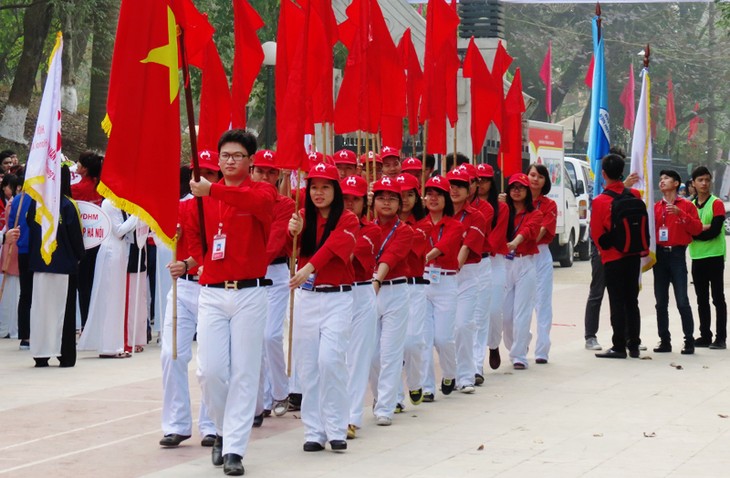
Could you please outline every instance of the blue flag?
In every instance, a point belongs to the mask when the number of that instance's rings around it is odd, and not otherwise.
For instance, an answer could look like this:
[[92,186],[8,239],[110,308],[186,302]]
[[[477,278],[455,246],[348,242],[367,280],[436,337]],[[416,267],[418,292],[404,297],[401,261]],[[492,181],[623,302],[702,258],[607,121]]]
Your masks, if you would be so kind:
[[605,67],[603,35],[599,39],[599,34],[597,21],[599,17],[595,16],[592,21],[592,27],[594,51],[594,66],[591,99],[591,109],[589,138],[587,154],[594,177],[594,197],[603,191],[603,181],[601,171],[601,160],[610,150],[609,132],[608,93]]

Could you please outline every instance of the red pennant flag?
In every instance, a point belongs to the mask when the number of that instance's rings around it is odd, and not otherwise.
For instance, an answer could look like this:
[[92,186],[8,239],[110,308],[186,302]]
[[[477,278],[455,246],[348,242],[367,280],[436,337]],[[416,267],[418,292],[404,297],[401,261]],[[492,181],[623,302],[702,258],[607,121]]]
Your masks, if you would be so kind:
[[676,127],[677,123],[675,106],[673,82],[672,82],[671,77],[668,82],[668,89],[666,106],[665,121],[666,127],[669,132],[672,132]]
[[[446,100],[447,102],[447,116],[453,129],[458,119],[457,77],[458,71],[461,64],[457,49],[458,22],[457,25],[453,30],[453,34],[449,37],[449,43],[446,51],[445,64],[445,79],[447,90]],[[451,0],[451,6],[454,17],[459,21],[457,6],[456,0]]]
[[692,139],[696,135],[698,131],[699,124],[703,123],[704,121],[698,114],[699,108],[699,104],[697,101],[693,110],[695,115],[689,122],[688,141]]
[[411,31],[408,27],[401,39],[398,46],[400,58],[407,74],[406,86],[407,108],[407,113],[409,129],[409,134],[413,135],[417,134],[419,125],[418,114],[420,104],[423,93],[423,74],[415,48],[412,42]]
[[594,66],[595,59],[592,55],[591,58],[584,81],[588,88],[592,89],[593,80]]
[[256,78],[261,68],[264,58],[263,50],[257,35],[256,31],[264,26],[262,19],[246,0],[233,0],[234,16],[234,31],[235,47],[232,82],[232,128],[246,128],[246,105],[248,101]]
[[330,123],[334,121],[333,71],[334,65],[333,47],[338,41],[337,23],[332,8],[331,0],[304,0],[300,4],[306,9],[308,3],[311,9],[310,23],[308,30],[308,44],[307,67],[308,71],[307,82],[308,87],[307,104],[307,133],[314,134],[314,123]]
[[197,142],[199,151],[208,150],[217,152],[217,144],[222,134],[230,128],[231,124],[232,111],[231,94],[225,70],[213,40],[208,43],[203,59],[204,63],[200,67],[202,71],[200,102],[199,127]]
[[[110,133],[101,180],[97,191],[128,213],[136,215],[149,225],[164,242],[171,244],[176,231],[179,193],[180,135],[179,86],[177,20],[170,1],[122,0],[112,64],[108,101],[109,120],[105,120],[105,129]],[[154,189],[138,178],[149,176],[150,166],[154,165],[155,179]]]
[[504,87],[503,78],[513,60],[513,58],[508,54],[501,41],[499,41],[492,67],[492,77],[494,82],[498,84],[500,88],[500,92],[498,109],[495,113],[493,120],[497,129],[502,135],[502,124],[504,116]]
[[499,107],[503,93],[502,87],[494,82],[483,57],[472,37],[470,41],[464,61],[463,70],[464,78],[471,78],[471,95],[472,99],[471,124],[471,130],[473,153],[478,154],[481,150],[484,143],[489,126],[495,113],[500,113]]
[[522,114],[525,110],[522,88],[520,69],[517,67],[511,86],[505,99],[504,108],[505,117],[503,121],[504,130],[501,135],[500,148],[500,155],[503,155],[503,176],[508,177],[514,174],[522,171]]
[[624,108],[625,112],[623,123],[623,127],[629,131],[633,131],[635,119],[635,81],[633,69],[633,65],[630,65],[629,78],[620,96],[620,101]]
[[545,101],[545,106],[548,120],[550,120],[552,113],[552,62],[551,58],[552,50],[552,41],[549,41],[547,52],[540,71],[540,77],[545,85],[546,86]]

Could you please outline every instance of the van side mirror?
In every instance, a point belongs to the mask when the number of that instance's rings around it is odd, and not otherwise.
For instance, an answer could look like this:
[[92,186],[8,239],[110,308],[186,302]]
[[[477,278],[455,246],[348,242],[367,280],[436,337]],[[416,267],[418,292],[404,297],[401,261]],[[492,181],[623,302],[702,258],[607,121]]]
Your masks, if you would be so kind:
[[585,186],[583,181],[582,180],[577,180],[576,194],[579,195],[585,194]]

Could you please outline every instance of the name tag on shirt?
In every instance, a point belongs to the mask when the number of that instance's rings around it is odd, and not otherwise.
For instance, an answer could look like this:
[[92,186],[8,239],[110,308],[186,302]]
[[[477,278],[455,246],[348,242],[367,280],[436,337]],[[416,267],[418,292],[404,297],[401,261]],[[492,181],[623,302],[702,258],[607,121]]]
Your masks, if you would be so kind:
[[314,274],[310,274],[306,281],[301,285],[301,289],[310,291],[314,290],[314,286],[316,278],[316,274],[312,273]]
[[669,239],[669,229],[665,226],[663,226],[659,228],[659,241],[662,242],[667,242]]
[[226,241],[226,234],[219,234],[214,236],[213,241],[211,256],[211,260],[220,260],[224,259],[225,255]]
[[429,267],[425,269],[428,276],[428,278],[431,284],[438,284],[440,283],[441,273],[442,269],[437,267]]

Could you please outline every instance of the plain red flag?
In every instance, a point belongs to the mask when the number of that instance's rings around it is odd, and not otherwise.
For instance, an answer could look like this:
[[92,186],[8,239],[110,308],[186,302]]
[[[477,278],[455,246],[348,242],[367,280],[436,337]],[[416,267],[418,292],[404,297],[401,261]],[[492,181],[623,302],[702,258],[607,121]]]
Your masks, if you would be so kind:
[[502,131],[500,142],[500,157],[503,153],[503,176],[508,177],[516,173],[522,172],[522,114],[526,110],[522,93],[521,72],[517,67],[512,83],[505,99],[504,110],[505,117],[503,121],[504,131]]
[[[181,146],[180,127],[179,86],[177,21],[170,2],[159,0],[122,0],[112,64],[109,92],[107,101],[109,116],[106,127],[110,134],[98,191],[118,207],[141,218],[165,242],[171,245],[176,231],[179,194],[179,171]],[[149,177],[151,168],[155,171],[154,187],[139,178]]]
[[589,63],[586,75],[584,79],[584,83],[586,84],[589,89],[592,89],[594,67],[595,59],[592,55]]
[[665,121],[666,127],[669,132],[672,132],[676,127],[677,123],[675,106],[674,91],[673,83],[670,77],[668,84],[668,89],[666,106]]
[[399,53],[403,66],[407,74],[406,84],[407,108],[407,113],[409,129],[409,134],[414,135],[418,133],[419,126],[418,113],[423,92],[423,74],[415,48],[412,42],[411,29],[407,28],[398,45]]
[[495,126],[499,131],[501,136],[503,130],[502,126],[504,115],[504,89],[503,78],[513,60],[513,58],[508,54],[501,41],[499,41],[493,62],[491,71],[494,82],[498,84],[501,89],[501,93],[499,97],[498,111],[496,111],[493,119]]
[[633,65],[630,65],[628,82],[626,84],[620,96],[620,101],[624,108],[625,112],[623,123],[623,127],[629,131],[633,131],[635,119],[635,80],[634,76]]
[[483,57],[472,37],[470,41],[464,61],[463,69],[464,77],[471,79],[470,89],[471,93],[471,132],[473,153],[478,154],[481,150],[484,143],[489,126],[494,116],[495,112],[499,112],[499,107],[503,93],[501,87],[494,82]]
[[540,71],[540,77],[546,87],[545,100],[545,107],[548,119],[550,120],[552,113],[552,45],[552,41],[549,41],[547,52]]
[[[311,11],[310,21],[308,31],[308,58],[307,62],[308,74],[308,99],[307,112],[308,116],[307,127],[309,133],[314,133],[314,123],[330,123],[334,121],[333,71],[334,65],[333,49],[338,40],[337,24],[330,0],[308,0]],[[307,8],[307,1],[299,2],[304,8]]]
[[237,128],[246,128],[246,107],[256,78],[261,68],[264,58],[263,50],[256,31],[264,26],[264,22],[254,8],[245,0],[233,0],[234,18],[234,32],[235,46],[231,93],[232,97],[232,127]]
[[199,151],[208,150],[217,152],[217,144],[222,134],[230,128],[231,124],[232,111],[231,94],[225,70],[214,42],[210,40],[203,56],[203,65],[198,65],[202,70],[200,101],[199,128],[197,142]]
[[705,121],[698,115],[699,108],[699,104],[697,101],[692,112],[696,113],[693,118],[689,121],[688,140],[690,140],[697,134],[699,125]]

